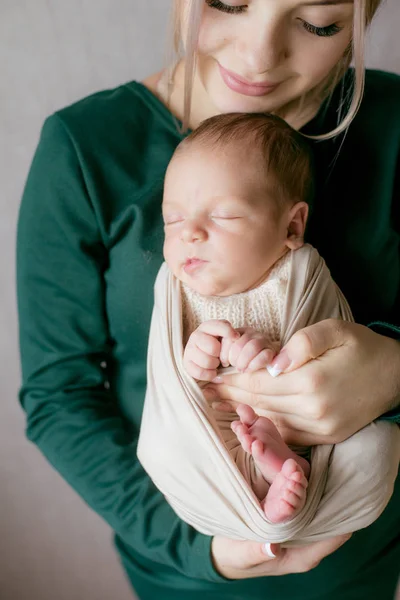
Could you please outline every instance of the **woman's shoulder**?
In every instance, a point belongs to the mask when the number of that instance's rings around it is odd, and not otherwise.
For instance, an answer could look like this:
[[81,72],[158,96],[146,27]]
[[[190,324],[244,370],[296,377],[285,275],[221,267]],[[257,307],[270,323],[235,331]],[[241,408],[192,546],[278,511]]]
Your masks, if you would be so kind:
[[142,83],[136,81],[132,81],[114,88],[103,90],[91,94],[55,112],[46,120],[47,128],[54,130],[61,126],[75,140],[85,145],[85,141],[92,144],[105,139],[118,141],[128,135],[132,140],[132,134],[137,134],[143,141],[155,127],[160,131],[164,129],[168,131],[178,131],[172,116],[165,105]]
[[384,109],[389,111],[386,116],[392,116],[400,122],[400,75],[394,73],[371,69],[367,69],[365,79],[365,89],[363,103],[366,107],[373,109],[377,112]]
[[400,75],[392,72],[384,71],[376,69],[366,69],[366,86],[370,87],[379,88],[389,89],[397,90],[400,94]]

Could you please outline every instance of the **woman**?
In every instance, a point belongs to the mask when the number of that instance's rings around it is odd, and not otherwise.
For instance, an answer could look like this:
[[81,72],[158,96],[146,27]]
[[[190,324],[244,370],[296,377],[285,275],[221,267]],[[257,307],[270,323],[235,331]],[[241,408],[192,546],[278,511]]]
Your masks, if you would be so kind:
[[[398,502],[399,486],[381,518],[369,528],[348,538],[337,538],[305,548],[290,550],[203,536],[179,520],[134,459],[146,384],[146,355],[154,279],[162,260],[162,181],[168,161],[186,128],[193,128],[212,114],[234,111],[275,112],[312,139],[317,175],[317,198],[306,239],[320,251],[350,303],[358,325],[325,321],[293,336],[274,366],[284,374],[274,380],[266,373],[231,377],[208,392],[210,398],[257,404],[268,410],[290,443],[311,444],[341,441],[379,416],[399,421],[400,337],[398,306],[400,282],[398,209],[394,201],[399,192],[400,77],[372,71],[366,74],[364,99],[363,43],[365,31],[381,0],[360,0],[337,2],[292,0],[251,0],[245,5],[236,0],[175,0],[176,43],[183,41],[184,56],[164,73],[91,96],[47,119],[27,182],[20,214],[18,237],[18,287],[23,384],[20,397],[28,418],[28,436],[62,475],[116,531],[116,544],[129,577],[140,599],[234,598],[279,599],[393,598],[400,559]],[[356,75],[347,69],[353,55]]]

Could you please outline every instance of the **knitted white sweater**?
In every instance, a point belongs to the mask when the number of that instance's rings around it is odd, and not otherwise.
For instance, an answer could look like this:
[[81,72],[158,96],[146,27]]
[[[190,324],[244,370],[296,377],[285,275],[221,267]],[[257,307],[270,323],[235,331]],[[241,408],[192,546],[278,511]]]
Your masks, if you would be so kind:
[[246,292],[224,297],[216,296],[203,296],[191,289],[188,285],[181,283],[183,327],[183,341],[185,345],[192,332],[203,322],[213,319],[223,319],[229,321],[234,328],[245,327],[250,327],[265,334],[272,342],[278,342],[280,337],[282,318],[290,268],[289,270],[291,252],[287,252],[283,257],[276,262],[267,279],[259,286]]

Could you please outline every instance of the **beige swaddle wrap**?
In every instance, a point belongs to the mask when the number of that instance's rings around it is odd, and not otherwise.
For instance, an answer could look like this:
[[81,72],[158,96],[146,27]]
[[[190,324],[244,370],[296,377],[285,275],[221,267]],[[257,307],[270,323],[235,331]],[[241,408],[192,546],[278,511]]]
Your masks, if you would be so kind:
[[[268,523],[251,486],[266,485],[251,456],[244,452],[230,428],[230,424],[238,415],[214,412],[205,400],[199,386],[184,370],[180,286],[179,282],[163,263],[156,280],[154,309],[152,318],[148,354],[148,384],[138,447],[138,458],[153,481],[179,516],[202,533],[257,541],[284,542],[288,545],[304,544],[366,527],[379,516],[390,499],[397,473],[400,456],[400,430],[397,425],[382,421],[370,425],[340,444],[313,447],[311,457],[311,471],[306,503],[302,511],[289,523],[275,524]],[[345,298],[333,281],[323,260],[315,249],[307,245],[292,253],[281,336],[282,346],[298,329],[330,317],[353,320]]]

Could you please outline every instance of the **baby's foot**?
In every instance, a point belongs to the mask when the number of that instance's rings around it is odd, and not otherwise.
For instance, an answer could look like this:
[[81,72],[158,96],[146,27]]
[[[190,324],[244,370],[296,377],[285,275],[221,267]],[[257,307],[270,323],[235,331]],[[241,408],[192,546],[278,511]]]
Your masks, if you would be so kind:
[[287,459],[282,466],[281,472],[277,474],[269,489],[266,497],[263,503],[263,507],[266,517],[273,523],[282,523],[291,520],[304,506],[306,499],[306,491],[308,482],[299,464],[294,459]]
[[310,465],[304,458],[300,457],[291,450],[284,441],[273,422],[267,418],[258,416],[250,406],[240,404],[237,408],[237,413],[240,417],[240,421],[234,421],[231,426],[244,450],[252,455],[257,466],[268,483],[272,484],[275,478],[281,471],[284,463],[289,459],[293,459],[299,466],[307,479],[310,471]]

